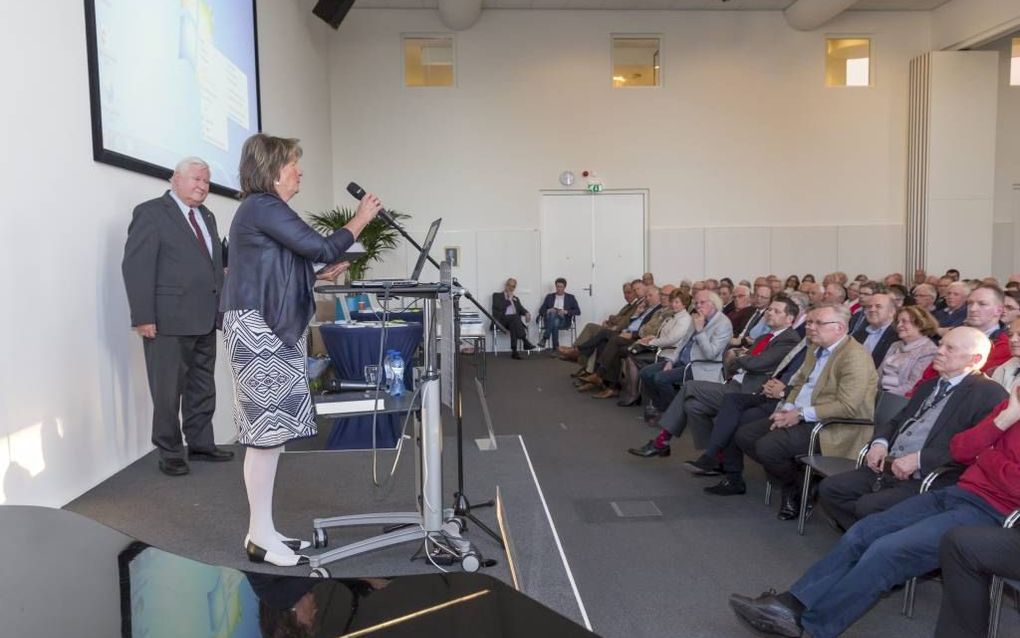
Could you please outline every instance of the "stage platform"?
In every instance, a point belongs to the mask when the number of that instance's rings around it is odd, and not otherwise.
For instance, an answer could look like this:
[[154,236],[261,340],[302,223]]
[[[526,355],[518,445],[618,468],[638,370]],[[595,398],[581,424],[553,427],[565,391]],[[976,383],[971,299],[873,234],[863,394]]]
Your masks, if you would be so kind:
[[[243,448],[226,446],[238,452],[234,461],[223,463],[191,463],[191,474],[173,479],[159,473],[154,452],[127,467],[65,507],[154,546],[198,561],[250,571],[307,576],[308,567],[282,568],[248,562],[241,546],[247,523],[247,505],[242,478]],[[531,465],[522,437],[496,436],[497,449],[481,451],[472,439],[465,442],[465,492],[473,503],[494,498],[498,486],[506,515],[505,521],[521,592],[576,622],[588,626],[587,615]],[[313,518],[338,515],[414,510],[414,460],[407,446],[393,479],[387,478],[394,456],[393,451],[378,452],[378,471],[382,487],[373,487],[371,451],[290,451],[281,456],[276,487],[274,519],[281,533],[310,539]],[[327,566],[334,577],[379,577],[438,572],[437,567],[422,559],[410,561],[418,546],[410,543],[335,562]],[[507,557],[498,543],[471,523],[464,535],[484,557],[498,562],[480,572],[513,584]],[[450,508],[456,485],[456,439],[444,438],[444,505]],[[310,555],[378,534],[378,528],[329,529],[329,546],[323,550],[306,550]],[[498,529],[494,508],[482,508],[473,513],[489,527]],[[460,571],[459,565],[444,568]]]

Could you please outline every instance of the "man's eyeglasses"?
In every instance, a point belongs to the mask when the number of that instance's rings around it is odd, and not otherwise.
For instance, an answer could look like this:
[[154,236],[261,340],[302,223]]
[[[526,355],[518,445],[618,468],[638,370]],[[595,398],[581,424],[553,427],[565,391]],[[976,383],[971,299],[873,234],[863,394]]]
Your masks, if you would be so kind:
[[835,324],[842,323],[839,321],[825,321],[805,320],[805,326],[812,327],[817,327],[830,324]]

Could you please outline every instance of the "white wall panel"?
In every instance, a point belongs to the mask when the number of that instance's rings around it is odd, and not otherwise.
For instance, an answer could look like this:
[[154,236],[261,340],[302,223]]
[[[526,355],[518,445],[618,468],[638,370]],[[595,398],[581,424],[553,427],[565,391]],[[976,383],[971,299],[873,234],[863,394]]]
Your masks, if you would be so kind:
[[750,279],[760,274],[769,272],[770,264],[770,230],[765,227],[746,227],[742,228],[705,228],[705,273],[707,277],[716,277],[728,276],[735,281],[746,278]]
[[704,267],[705,259],[705,231],[701,228],[663,228],[651,230],[648,241],[650,269],[660,283],[677,283],[683,279],[697,280],[705,277]]
[[1014,255],[1014,246],[1013,242],[1014,222],[996,222],[994,224],[991,274],[1000,279],[1000,284],[1004,285],[1013,271]]
[[903,225],[872,225],[870,226],[842,226],[838,228],[838,268],[852,278],[862,273],[876,279],[892,272],[903,272],[905,261],[905,231]]
[[776,227],[771,230],[770,267],[769,273],[774,274],[784,279],[791,274],[803,275],[810,272],[818,276],[822,273],[837,270],[838,244],[838,229],[831,227]]

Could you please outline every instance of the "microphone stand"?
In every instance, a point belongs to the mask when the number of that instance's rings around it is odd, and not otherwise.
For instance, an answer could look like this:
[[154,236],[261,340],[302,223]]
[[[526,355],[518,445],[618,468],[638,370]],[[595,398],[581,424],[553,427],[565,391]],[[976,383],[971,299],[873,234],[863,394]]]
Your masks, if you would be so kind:
[[[462,391],[460,379],[460,366],[457,366],[454,381],[455,386],[453,412],[456,420],[457,434],[457,471],[458,479],[457,490],[454,494],[454,515],[470,520],[502,546],[504,546],[502,538],[472,513],[473,508],[495,507],[495,500],[490,500],[472,505],[466,497],[464,487]],[[473,295],[454,278],[453,283],[460,295],[466,298],[487,318],[495,325],[509,334],[509,330],[478,302]],[[404,239],[421,253],[423,248],[404,228],[387,215],[384,218]],[[426,258],[438,271],[440,264],[427,253]],[[454,321],[455,333],[459,328],[459,321]],[[453,334],[451,338],[458,339],[458,334]]]

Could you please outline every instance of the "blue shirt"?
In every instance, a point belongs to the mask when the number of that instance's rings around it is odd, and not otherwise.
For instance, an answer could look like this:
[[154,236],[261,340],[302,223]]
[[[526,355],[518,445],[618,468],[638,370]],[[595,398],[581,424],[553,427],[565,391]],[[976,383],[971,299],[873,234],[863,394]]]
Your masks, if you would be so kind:
[[810,404],[814,388],[832,353],[848,336],[845,336],[827,348],[817,348],[815,364],[804,385],[798,394],[796,401],[791,404],[787,402],[786,409],[801,408],[804,421],[813,422],[818,420],[814,407]]

